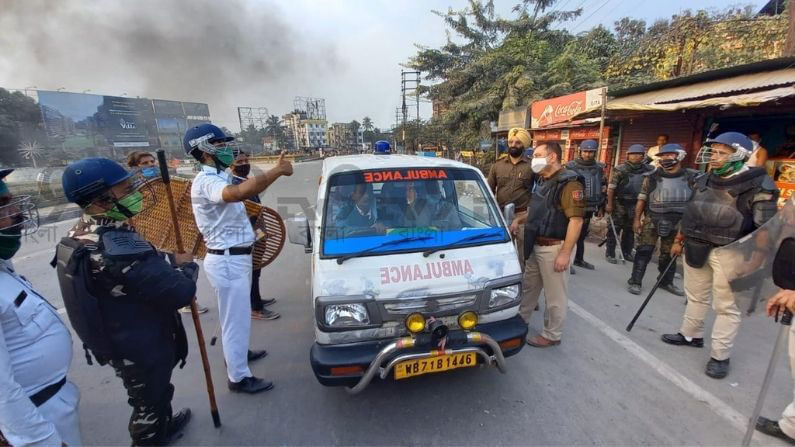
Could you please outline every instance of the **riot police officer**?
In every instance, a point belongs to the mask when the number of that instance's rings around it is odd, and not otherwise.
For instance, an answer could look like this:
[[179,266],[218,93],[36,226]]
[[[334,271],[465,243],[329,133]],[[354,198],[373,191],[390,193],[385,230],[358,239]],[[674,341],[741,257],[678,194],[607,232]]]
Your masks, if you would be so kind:
[[[629,261],[633,260],[631,253],[634,243],[633,222],[636,204],[642,181],[646,177],[642,176],[655,168],[643,163],[647,148],[639,144],[633,144],[628,149],[626,162],[621,164],[614,170],[608,186],[607,195],[607,203],[605,210],[611,217],[616,233],[620,234],[621,249],[625,259]],[[612,228],[607,229],[606,258],[609,263],[616,264],[615,250],[618,243]]]
[[175,255],[176,265],[169,265],[162,254],[158,252],[125,222],[143,209],[144,198],[139,188],[141,178],[132,175],[114,161],[101,158],[87,158],[69,165],[64,172],[62,181],[66,199],[82,207],[83,215],[76,225],[58,245],[56,251],[57,273],[68,316],[86,351],[87,360],[91,363],[89,353],[102,365],[109,363],[123,382],[133,409],[128,429],[134,445],[164,445],[178,436],[191,417],[189,408],[173,414],[171,404],[174,388],[170,381],[173,368],[179,363],[184,366],[187,353],[187,338],[177,309],[189,304],[195,295],[198,267],[189,255],[179,253]]
[[708,140],[697,156],[696,163],[709,164],[711,172],[696,179],[692,198],[685,207],[680,230],[671,251],[672,256],[685,252],[684,277],[687,306],[679,333],[662,335],[662,342],[682,346],[703,347],[704,321],[711,301],[717,314],[713,328],[711,356],[704,371],[708,376],[718,379],[728,376],[730,351],[740,323],[740,312],[735,302],[734,294],[712,249],[732,242],[743,237],[762,225],[776,213],[778,190],[764,168],[746,166],[745,161],[754,147],[749,138],[737,132],[726,132]]
[[22,235],[35,232],[38,222],[35,207],[29,196],[12,196],[3,179],[14,169],[2,169],[0,173],[0,291],[0,392],[0,445],[4,445],[4,439],[12,445],[81,445],[78,411],[79,392],[76,386],[66,379],[72,357],[72,341],[70,332],[58,316],[56,311],[32,286],[26,279],[16,272],[11,259],[19,249]]
[[587,236],[591,217],[601,215],[604,204],[606,187],[604,174],[605,164],[596,161],[596,152],[599,144],[594,140],[584,140],[579,147],[579,157],[566,164],[566,168],[574,171],[583,178],[585,188],[584,197],[586,204],[586,210],[581,231],[577,243],[577,250],[572,264],[589,270],[595,270],[594,265],[585,261],[584,256],[585,240]]
[[660,252],[658,260],[658,270],[660,275],[665,275],[659,287],[677,296],[684,296],[684,291],[674,284],[675,266],[665,271],[671,259],[670,251],[686,204],[692,196],[692,181],[699,172],[680,166],[686,155],[685,151],[679,144],[664,144],[656,154],[660,167],[644,177],[633,217],[633,229],[639,236],[631,277],[628,281],[628,292],[637,295],[641,293],[642,281],[658,240],[660,241]]

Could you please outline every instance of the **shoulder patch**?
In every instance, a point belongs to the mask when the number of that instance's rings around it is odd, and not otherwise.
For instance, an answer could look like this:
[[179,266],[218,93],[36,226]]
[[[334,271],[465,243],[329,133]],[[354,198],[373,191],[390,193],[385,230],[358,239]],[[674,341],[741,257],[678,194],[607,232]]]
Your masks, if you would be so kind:
[[578,201],[582,201],[584,197],[584,193],[582,189],[576,189],[571,192],[571,196],[573,200]]

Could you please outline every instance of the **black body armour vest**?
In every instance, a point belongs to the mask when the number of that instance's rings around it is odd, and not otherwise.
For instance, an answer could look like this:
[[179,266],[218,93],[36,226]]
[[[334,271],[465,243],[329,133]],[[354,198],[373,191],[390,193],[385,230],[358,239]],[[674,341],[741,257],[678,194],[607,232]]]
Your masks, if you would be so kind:
[[561,195],[563,187],[571,181],[582,181],[581,177],[575,172],[564,168],[552,179],[539,184],[532,196],[528,208],[528,220],[525,225],[525,231],[534,231],[537,236],[561,240],[565,239],[567,227],[569,221],[561,207]]
[[682,224],[685,236],[699,241],[704,241],[716,246],[726,245],[752,232],[754,228],[752,205],[753,196],[765,188],[761,187],[768,177],[764,168],[752,168],[747,171],[730,178],[725,179],[713,174],[702,175],[696,181],[692,200],[686,204]]
[[616,198],[628,205],[634,208],[644,178],[644,174],[651,172],[654,168],[643,163],[639,168],[633,168],[625,163],[615,168],[627,176],[619,182],[616,188]]
[[602,204],[604,200],[604,195],[601,188],[605,185],[604,176],[604,164],[595,161],[592,165],[581,164],[578,159],[567,163],[566,168],[574,171],[582,177],[582,181],[584,185],[584,196],[587,207],[587,211],[596,211]]
[[[122,285],[103,272],[92,273],[91,254],[99,252],[105,259],[114,258],[130,268],[137,263],[146,264],[151,259],[160,256],[151,245],[131,230],[123,229],[113,229],[99,233],[101,241],[97,244],[84,244],[70,237],[63,238],[57,246],[54,262],[67,314],[73,328],[83,343],[87,361],[91,364],[90,352],[101,366],[112,360],[128,359],[145,365],[158,349],[175,349],[175,356],[183,365],[188,352],[187,339],[179,314],[175,312],[165,312],[147,303],[144,297],[136,295],[113,296],[112,291]],[[107,244],[115,244],[111,249]]]

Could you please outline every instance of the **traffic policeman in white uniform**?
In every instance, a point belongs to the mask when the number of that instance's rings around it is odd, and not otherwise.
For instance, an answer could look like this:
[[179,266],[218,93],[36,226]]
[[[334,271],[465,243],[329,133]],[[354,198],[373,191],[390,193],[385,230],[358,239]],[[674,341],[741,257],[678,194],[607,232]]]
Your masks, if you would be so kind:
[[217,296],[224,356],[227,364],[228,386],[234,392],[257,393],[273,388],[273,383],[253,376],[247,362],[265,357],[266,351],[249,351],[251,316],[250,293],[252,277],[252,246],[255,241],[255,235],[246,212],[243,201],[262,192],[280,176],[292,174],[292,165],[281,156],[276,167],[260,175],[254,176],[235,186],[225,170],[234,163],[235,149],[228,143],[235,139],[225,135],[221,129],[211,124],[203,124],[187,130],[184,140],[184,147],[187,153],[199,161],[203,167],[192,183],[191,196],[193,211],[197,226],[204,238],[208,251],[204,263],[205,273]]
[[78,414],[79,392],[76,386],[66,379],[72,356],[72,342],[70,333],[51,305],[33,289],[30,283],[15,271],[11,259],[19,248],[22,233],[34,231],[37,224],[36,209],[28,196],[15,197],[10,194],[3,180],[12,170],[0,170],[0,431],[10,444],[16,446],[51,445],[82,445]]

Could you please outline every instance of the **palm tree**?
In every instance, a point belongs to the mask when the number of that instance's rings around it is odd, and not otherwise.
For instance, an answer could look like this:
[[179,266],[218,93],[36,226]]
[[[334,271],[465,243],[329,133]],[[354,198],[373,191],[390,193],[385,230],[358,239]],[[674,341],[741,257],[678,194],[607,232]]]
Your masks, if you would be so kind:
[[279,148],[281,148],[285,140],[285,130],[282,124],[282,120],[276,115],[271,115],[266,119],[265,126],[265,131],[266,135],[272,136],[276,141]]
[[373,133],[374,127],[371,118],[366,115],[362,120],[361,125],[364,131],[364,138],[370,137],[368,138],[371,148],[372,146],[374,134]]
[[18,152],[26,159],[31,160],[33,167],[37,169],[37,163],[36,159],[43,157],[43,147],[41,146],[34,140],[34,141],[23,142],[18,149]]

